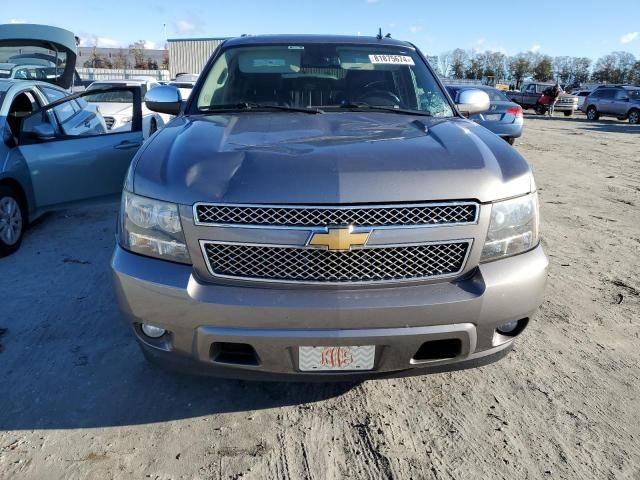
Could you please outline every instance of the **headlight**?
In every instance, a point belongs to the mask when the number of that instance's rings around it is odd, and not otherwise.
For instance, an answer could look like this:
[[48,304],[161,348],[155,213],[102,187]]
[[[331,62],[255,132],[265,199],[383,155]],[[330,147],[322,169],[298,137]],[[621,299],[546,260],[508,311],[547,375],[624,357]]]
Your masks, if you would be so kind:
[[120,217],[119,234],[120,244],[123,248],[139,254],[187,264],[191,263],[182,229],[177,205],[139,196],[126,191],[123,193]]
[[527,195],[493,204],[490,223],[482,254],[481,261],[488,261],[513,255],[530,250],[537,246],[539,242],[538,226],[539,222],[537,192]]
[[123,125],[128,123],[131,122],[132,118],[131,116],[123,116],[125,117],[120,117],[118,123],[123,124]]

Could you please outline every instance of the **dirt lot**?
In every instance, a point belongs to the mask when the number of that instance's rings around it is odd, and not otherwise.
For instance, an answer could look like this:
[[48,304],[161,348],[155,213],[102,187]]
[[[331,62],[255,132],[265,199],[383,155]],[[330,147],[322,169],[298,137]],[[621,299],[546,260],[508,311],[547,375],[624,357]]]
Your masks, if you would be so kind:
[[513,479],[528,478],[605,479],[640,478],[640,258],[640,128],[616,121],[595,123],[558,117],[552,121],[533,117],[526,120],[525,135],[516,145],[535,167],[542,205],[544,243],[552,263],[546,300],[538,316],[507,359],[481,369],[398,380],[369,381],[356,386],[267,384],[176,376],[146,365],[125,325],[118,318],[108,271],[117,206],[59,212],[41,219],[28,234],[20,253],[0,261],[0,326],[8,329],[0,338],[0,478],[34,478],[276,478]]

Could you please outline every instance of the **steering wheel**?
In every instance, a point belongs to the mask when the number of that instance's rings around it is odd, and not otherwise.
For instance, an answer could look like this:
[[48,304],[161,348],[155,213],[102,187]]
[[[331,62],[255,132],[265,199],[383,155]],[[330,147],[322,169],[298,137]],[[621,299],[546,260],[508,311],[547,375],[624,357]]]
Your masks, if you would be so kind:
[[361,95],[357,97],[356,101],[366,103],[371,105],[386,106],[390,106],[392,107],[397,106],[401,106],[402,102],[398,96],[393,92],[387,90],[377,89],[378,90],[364,91]]

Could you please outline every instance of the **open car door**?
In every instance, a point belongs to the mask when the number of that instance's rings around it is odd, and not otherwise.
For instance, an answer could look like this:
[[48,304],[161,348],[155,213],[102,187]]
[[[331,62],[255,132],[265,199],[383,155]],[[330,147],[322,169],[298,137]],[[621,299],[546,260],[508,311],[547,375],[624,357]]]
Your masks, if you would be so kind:
[[112,92],[120,97],[122,102],[130,102],[132,114],[129,124],[116,130],[108,130],[104,119],[96,106],[88,103],[82,98],[97,92],[87,91],[62,98],[23,118],[18,138],[17,149],[24,159],[30,171],[37,210],[46,210],[80,204],[115,199],[121,194],[125,175],[133,157],[143,141],[141,100],[139,88],[118,87],[100,91],[104,93]]

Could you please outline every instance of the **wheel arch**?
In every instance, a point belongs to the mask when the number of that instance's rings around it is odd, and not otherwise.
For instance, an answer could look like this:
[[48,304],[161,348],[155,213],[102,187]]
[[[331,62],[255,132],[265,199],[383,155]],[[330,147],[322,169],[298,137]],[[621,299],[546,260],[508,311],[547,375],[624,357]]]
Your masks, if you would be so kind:
[[23,184],[16,179],[12,177],[0,177],[0,186],[6,185],[14,189],[18,194],[21,200],[26,211],[30,213],[30,209],[32,208],[32,205],[27,194],[27,190]]

